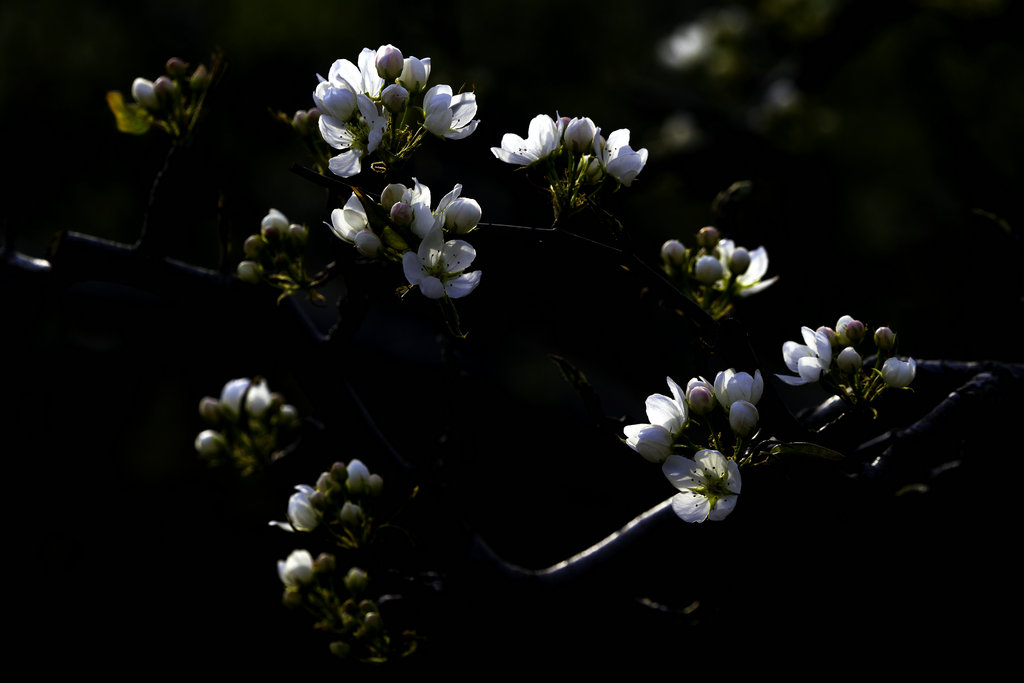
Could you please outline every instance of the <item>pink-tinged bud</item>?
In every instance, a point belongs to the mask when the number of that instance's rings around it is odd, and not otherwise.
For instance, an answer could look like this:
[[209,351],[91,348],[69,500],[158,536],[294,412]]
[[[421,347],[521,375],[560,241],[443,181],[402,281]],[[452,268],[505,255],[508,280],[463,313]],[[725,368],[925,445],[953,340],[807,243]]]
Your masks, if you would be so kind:
[[396,225],[404,227],[410,225],[415,217],[415,211],[411,205],[399,201],[391,206],[390,215],[391,221]]
[[153,88],[157,98],[161,104],[167,104],[173,101],[177,92],[177,86],[168,76],[160,76],[154,81]]
[[384,88],[381,95],[381,99],[385,107],[390,111],[394,113],[400,113],[405,109],[409,99],[409,93],[407,89],[396,83],[394,83]]
[[694,275],[698,281],[706,285],[710,285],[719,280],[722,276],[724,271],[721,263],[716,257],[706,255],[699,258],[694,269]]
[[820,326],[816,331],[824,335],[834,349],[840,345],[839,338],[835,330],[827,326]]
[[301,135],[306,135],[309,131],[309,113],[305,110],[299,110],[295,112],[292,121],[292,128]]
[[895,334],[889,327],[883,326],[877,329],[874,334],[874,341],[878,349],[882,351],[891,351],[895,346]]
[[710,250],[717,246],[721,238],[720,232],[714,226],[707,226],[700,229],[697,236],[697,241],[700,247]]
[[746,272],[750,264],[750,255],[747,249],[738,246],[733,252],[729,259],[728,267],[733,275],[741,275]]
[[188,70],[188,64],[178,57],[171,57],[165,64],[166,71],[169,76],[173,78],[180,78],[184,77]]
[[716,404],[713,392],[709,386],[705,383],[698,383],[690,386],[687,391],[686,398],[687,403],[693,412],[700,415],[708,414],[715,408]]
[[207,89],[210,85],[211,79],[210,75],[207,69],[204,65],[200,64],[189,78],[189,85],[192,90],[196,92],[200,92]]
[[858,342],[863,338],[865,331],[864,324],[860,321],[855,319],[848,315],[844,315],[838,321],[835,329],[841,344],[854,344]]
[[852,347],[845,347],[838,355],[836,361],[840,370],[846,373],[853,373],[859,370],[862,365],[862,359],[859,353]]
[[404,57],[400,51],[391,44],[380,46],[376,52],[375,65],[378,75],[387,81],[393,80],[400,76],[404,67]]
[[686,249],[682,242],[676,239],[670,239],[663,243],[661,250],[661,258],[666,265],[678,267],[682,265],[685,261],[686,253]]

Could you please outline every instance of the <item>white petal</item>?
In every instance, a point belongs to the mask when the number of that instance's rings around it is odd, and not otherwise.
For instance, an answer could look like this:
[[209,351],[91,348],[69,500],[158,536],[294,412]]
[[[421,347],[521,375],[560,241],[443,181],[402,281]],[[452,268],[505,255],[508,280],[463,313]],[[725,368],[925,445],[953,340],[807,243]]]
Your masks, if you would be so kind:
[[427,276],[422,278],[419,284],[420,289],[424,296],[431,299],[439,299],[445,297],[445,287],[437,277],[431,276]]
[[684,521],[691,523],[701,523],[707,519],[710,512],[710,505],[707,498],[689,491],[683,491],[673,496],[671,503],[674,512]]
[[335,174],[341,177],[351,177],[357,175],[361,170],[361,165],[360,161],[362,154],[360,151],[352,149],[329,159],[329,169]]
[[471,265],[476,256],[476,250],[467,242],[463,240],[451,240],[444,244],[441,257],[444,271],[448,273],[458,273],[464,270]]
[[478,286],[483,272],[478,270],[470,273],[465,273],[447,281],[444,286],[446,292],[450,298],[455,299],[464,297],[473,291]]
[[426,274],[417,255],[411,251],[408,251],[403,254],[402,259],[403,271],[408,282],[412,285],[418,285]]
[[726,496],[717,499],[714,507],[710,512],[708,518],[712,521],[720,521],[729,515],[735,507],[738,501],[738,496]]
[[678,455],[671,455],[667,457],[662,466],[663,473],[670,482],[679,489],[686,489],[692,486],[696,486],[700,485],[700,479],[696,476],[697,470],[697,464],[694,460]]

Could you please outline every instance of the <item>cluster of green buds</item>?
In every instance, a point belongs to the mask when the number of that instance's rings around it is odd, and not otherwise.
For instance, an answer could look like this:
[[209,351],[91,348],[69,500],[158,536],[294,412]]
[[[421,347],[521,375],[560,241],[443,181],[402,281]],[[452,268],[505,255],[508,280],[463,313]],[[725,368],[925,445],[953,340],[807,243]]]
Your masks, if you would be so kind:
[[719,230],[712,226],[705,226],[697,234],[695,247],[686,247],[679,239],[670,239],[663,244],[661,250],[662,270],[683,294],[698,304],[714,318],[722,318],[732,310],[736,300],[750,296],[771,286],[778,278],[763,279],[768,269],[768,256],[764,247],[760,246],[752,251],[737,245],[730,239],[723,238]]
[[296,408],[286,403],[281,395],[270,391],[265,379],[234,378],[225,384],[219,398],[205,397],[199,403],[199,415],[211,426],[198,434],[195,440],[195,447],[200,457],[213,466],[232,466],[245,477],[284,455],[297,440],[301,425]]
[[190,137],[199,119],[203,103],[220,63],[219,57],[214,58],[213,67],[209,69],[202,63],[193,68],[186,62],[176,57],[168,60],[165,65],[165,73],[153,80],[141,77],[134,79],[131,89],[131,101],[127,101],[119,91],[107,92],[107,103],[115,117],[118,130],[129,134],[142,135],[155,128],[168,134],[176,145],[184,144]]
[[328,471],[321,473],[314,486],[298,485],[289,499],[287,511],[287,522],[273,521],[269,524],[288,531],[326,533],[338,547],[348,550],[365,546],[372,540],[374,526],[374,519],[371,514],[375,501],[381,496],[383,489],[383,479],[379,474],[373,473],[357,458],[347,462],[335,462]]
[[403,633],[401,638],[393,639],[385,627],[377,602],[367,597],[370,584],[368,573],[359,567],[352,567],[338,580],[339,573],[336,556],[324,552],[315,559],[306,549],[297,549],[277,564],[279,577],[284,585],[283,603],[290,608],[303,609],[315,619],[315,629],[330,635],[330,652],[341,659],[377,664],[410,654],[417,648],[414,634]]
[[800,385],[817,382],[852,406],[868,409],[875,416],[877,411],[869,405],[888,389],[907,389],[916,375],[916,363],[912,357],[904,360],[896,356],[896,334],[887,326],[878,327],[872,335],[862,322],[847,314],[839,318],[835,327],[822,326],[814,330],[802,327],[803,344],[789,340],[783,344],[783,358],[786,365],[795,375],[777,375],[781,380],[791,385]]
[[290,222],[281,211],[271,208],[266,216],[262,219],[260,232],[252,234],[245,240],[243,248],[245,257],[238,265],[236,271],[237,277],[244,282],[251,284],[266,283],[282,291],[278,301],[289,295],[304,290],[315,303],[322,303],[322,296],[315,288],[320,282],[307,272],[301,253],[308,240],[308,230],[305,225]]

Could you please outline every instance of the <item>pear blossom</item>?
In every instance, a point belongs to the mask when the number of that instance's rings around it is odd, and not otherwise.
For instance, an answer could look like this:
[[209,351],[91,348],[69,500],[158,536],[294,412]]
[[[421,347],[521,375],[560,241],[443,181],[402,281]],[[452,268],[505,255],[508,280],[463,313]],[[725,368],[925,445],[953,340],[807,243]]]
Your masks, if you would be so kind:
[[356,93],[356,105],[359,115],[351,121],[343,121],[327,114],[322,114],[317,121],[323,139],[332,147],[342,152],[331,158],[328,164],[331,171],[341,177],[351,177],[361,172],[361,159],[373,153],[380,144],[387,126],[387,117],[382,114],[375,103],[365,93]]
[[435,227],[423,239],[416,253],[409,251],[403,255],[403,270],[410,285],[418,286],[422,293],[429,298],[438,299],[445,297],[454,299],[464,297],[473,291],[480,282],[481,270],[470,273],[464,272],[476,257],[476,250],[464,240],[454,240],[444,241],[443,233],[440,227]]
[[688,423],[688,408],[683,390],[668,376],[666,380],[672,396],[668,397],[662,394],[649,395],[645,403],[646,411],[649,423],[628,425],[624,429],[627,445],[647,460],[653,462],[663,462],[670,454],[674,442]]
[[865,332],[865,328],[862,322],[853,318],[848,315],[843,315],[837,322],[835,329],[838,340],[841,345],[846,345],[853,344],[861,340]]
[[403,64],[403,68],[401,73],[395,81],[404,87],[410,92],[419,92],[425,89],[429,77],[431,64],[430,58],[419,59],[414,57],[406,57]]
[[155,111],[160,109],[160,102],[155,90],[153,81],[138,76],[133,82],[131,89],[132,96],[141,106],[147,109]]
[[863,362],[860,354],[852,347],[845,347],[840,352],[836,358],[836,363],[840,370],[847,373],[856,373],[861,367]]
[[313,556],[305,549],[292,551],[286,560],[279,560],[277,564],[278,575],[287,590],[297,590],[313,580]]
[[883,364],[881,371],[887,386],[894,388],[903,388],[908,386],[913,380],[916,374],[916,363],[913,358],[909,358],[905,361],[895,358],[889,358]]
[[597,134],[598,129],[594,123],[590,118],[577,118],[572,119],[565,123],[563,138],[565,144],[571,152],[578,153],[591,150],[594,138]]
[[474,133],[480,121],[473,119],[477,112],[476,96],[473,92],[454,94],[450,85],[435,85],[426,92],[423,99],[425,118],[423,125],[428,131],[439,137],[451,139],[462,139]]
[[261,378],[257,378],[250,386],[246,394],[245,401],[246,412],[253,417],[259,417],[263,415],[270,406],[272,398],[267,382]]
[[331,223],[326,223],[337,237],[354,245],[361,255],[372,258],[378,254],[381,247],[381,240],[369,227],[367,216],[364,208],[357,195],[353,193],[343,208],[334,208],[331,214]]
[[251,383],[251,379],[247,378],[239,378],[228,381],[223,387],[220,398],[220,405],[226,409],[231,416],[236,417],[241,413],[243,399],[250,387]]
[[739,400],[732,403],[729,409],[729,420],[730,426],[734,433],[740,436],[747,436],[756,429],[759,418],[759,414],[755,405],[745,400]]
[[[768,256],[765,247],[761,246],[748,253],[749,262],[746,268],[736,276],[737,296],[746,297],[759,292],[774,284],[778,279],[778,275],[768,280],[763,279],[768,269]],[[740,248],[736,247],[734,241],[730,239],[721,239],[717,246],[720,261],[723,267],[723,277],[727,280],[731,277],[732,269],[735,265],[735,257]]]
[[385,82],[378,72],[376,63],[377,59],[377,51],[369,48],[363,48],[357,60],[358,66],[346,59],[339,59],[332,63],[326,80],[318,74],[319,81],[327,80],[334,88],[346,88],[357,94],[364,94],[376,99],[380,94]]
[[648,156],[647,148],[634,151],[629,145],[630,131],[626,129],[618,129],[610,134],[606,141],[600,134],[599,129],[594,138],[594,152],[604,170],[621,184],[628,187],[644,167]]
[[464,234],[476,228],[482,215],[482,209],[476,200],[465,197],[457,197],[448,204],[444,211],[444,226],[458,234]]
[[271,521],[269,526],[276,526],[287,531],[312,531],[318,526],[321,519],[321,514],[311,502],[311,497],[317,492],[313,487],[306,485],[299,485],[295,487],[296,491],[289,499],[287,510],[287,522]]
[[812,330],[804,325],[801,329],[803,344],[792,341],[785,342],[783,346],[783,356],[786,366],[797,375],[793,376],[777,374],[778,378],[787,384],[796,386],[819,381],[823,373],[827,372],[831,364],[832,358],[832,344],[824,332]]
[[702,415],[709,413],[714,409],[715,404],[714,389],[712,384],[702,377],[697,377],[692,379],[687,383],[686,394],[686,401],[690,409],[697,414]]
[[724,271],[723,267],[720,261],[714,257],[709,255],[704,255],[699,258],[694,266],[694,275],[698,281],[706,285],[711,285],[718,281],[722,278]]
[[492,147],[491,151],[498,159],[507,163],[518,165],[528,166],[552,154],[558,147],[561,142],[566,120],[560,118],[554,119],[543,113],[533,118],[529,125],[528,136],[525,140],[517,134],[508,133],[503,136],[501,142],[501,147]]
[[758,369],[753,376],[746,372],[737,372],[731,368],[717,373],[714,385],[714,392],[723,408],[729,411],[735,402],[744,401],[754,405],[759,401],[763,392],[763,379]]
[[741,477],[737,464],[716,450],[705,449],[696,453],[693,459],[671,454],[662,465],[663,473],[680,492],[673,497],[671,502],[673,510],[685,522],[700,523],[706,520],[721,521],[735,508],[741,488]]

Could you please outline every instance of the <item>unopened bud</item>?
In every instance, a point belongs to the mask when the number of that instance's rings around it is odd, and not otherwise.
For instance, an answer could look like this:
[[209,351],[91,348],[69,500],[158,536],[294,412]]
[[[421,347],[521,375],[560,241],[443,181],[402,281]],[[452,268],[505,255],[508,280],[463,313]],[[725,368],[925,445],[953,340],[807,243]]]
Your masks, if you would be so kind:
[[700,229],[697,236],[697,241],[700,246],[709,250],[714,248],[719,243],[721,236],[717,228],[711,226],[707,226]]
[[394,113],[400,113],[405,109],[409,99],[409,93],[407,89],[397,83],[393,83],[382,90],[381,101],[388,110]]
[[334,555],[324,552],[319,555],[314,561],[313,566],[313,570],[314,574],[332,574],[336,569],[336,559]]
[[365,571],[357,567],[352,567],[344,577],[343,582],[348,591],[354,595],[358,595],[366,590],[368,583],[368,576]]
[[288,235],[295,245],[301,247],[307,243],[308,239],[308,230],[304,225],[298,224],[291,224],[288,228]]
[[265,250],[266,244],[260,235],[254,235],[249,236],[245,241],[243,245],[243,251],[246,257],[250,259],[257,259]]
[[168,104],[174,100],[177,90],[177,85],[168,76],[160,76],[154,82],[153,87],[155,95],[161,104]]
[[840,345],[840,341],[836,332],[833,328],[826,326],[820,326],[816,331],[824,335],[832,347],[834,348]]
[[189,78],[189,86],[193,91],[198,92],[204,91],[209,87],[211,80],[210,74],[205,66],[200,64]]
[[383,208],[390,211],[395,204],[401,201],[408,188],[402,184],[398,183],[393,183],[386,186],[382,191],[380,203]]
[[263,270],[261,265],[255,261],[247,260],[243,260],[237,265],[236,274],[239,280],[248,284],[257,284],[261,282]]
[[686,399],[687,403],[696,414],[703,415],[712,411],[716,407],[716,402],[712,391],[705,384],[695,384],[687,390]]
[[747,401],[741,400],[732,403],[729,409],[729,418],[730,426],[735,434],[742,436],[747,436],[756,430],[759,416],[756,406]]
[[403,67],[400,75],[396,80],[411,93],[419,92],[425,89],[428,79],[431,65],[429,58],[419,59],[413,57],[409,57],[404,59]]
[[741,275],[746,272],[750,264],[750,255],[746,248],[738,247],[733,252],[729,259],[728,267],[732,274],[737,275]]
[[339,514],[339,518],[342,523],[349,527],[356,528],[361,526],[365,518],[362,508],[358,505],[352,502],[346,501],[343,506]]
[[706,285],[710,285],[719,280],[722,276],[724,271],[721,263],[718,259],[712,256],[705,255],[699,258],[694,269],[694,275],[698,281]]
[[380,46],[376,52],[375,66],[378,75],[385,80],[390,81],[395,79],[402,74],[404,66],[404,57],[400,51],[391,44]]
[[329,650],[332,655],[341,659],[346,659],[349,655],[351,651],[351,646],[346,642],[338,640],[339,641],[334,641],[329,644]]
[[329,472],[333,480],[340,484],[344,484],[348,477],[348,473],[346,465],[342,462],[335,462],[330,468]]
[[685,247],[681,241],[676,239],[670,239],[663,243],[661,250],[661,257],[664,263],[671,266],[680,266],[685,262],[686,251]]
[[226,439],[218,432],[214,430],[208,429],[199,433],[196,438],[194,444],[196,450],[199,455],[205,457],[213,457],[226,450],[227,446]]
[[160,102],[156,95],[153,82],[140,77],[135,79],[132,84],[131,93],[134,99],[143,107],[150,110],[158,110],[160,107]]
[[852,347],[845,347],[839,354],[836,360],[838,366],[840,370],[846,373],[853,373],[859,370],[862,365],[862,359],[859,353]]
[[358,252],[365,257],[370,258],[375,258],[379,253],[382,246],[380,238],[370,230],[365,229],[358,232],[355,238],[355,246]]
[[188,69],[188,64],[181,59],[173,56],[172,58],[168,59],[165,65],[167,74],[172,78],[180,78],[184,77]]
[[295,131],[301,135],[306,135],[309,130],[309,115],[307,110],[297,110],[293,116],[292,121],[292,126]]
[[201,399],[199,406],[199,414],[205,421],[211,424],[218,424],[220,415],[220,402],[215,398],[207,396]]
[[464,234],[474,229],[482,216],[482,211],[478,202],[473,199],[461,197],[451,202],[445,212],[445,228],[452,230],[457,234]]
[[865,331],[864,324],[860,321],[855,319],[848,315],[844,315],[838,321],[835,329],[841,344],[854,344],[858,342],[863,338]]
[[396,225],[404,227],[411,225],[415,216],[415,212],[412,206],[406,203],[400,201],[391,205],[390,214],[391,221]]
[[874,334],[874,341],[878,349],[884,351],[891,351],[895,346],[895,334],[888,326],[882,326],[877,329]]
[[368,494],[372,497],[379,497],[383,491],[383,484],[384,486],[383,478],[378,474],[374,473],[369,476],[367,480]]

